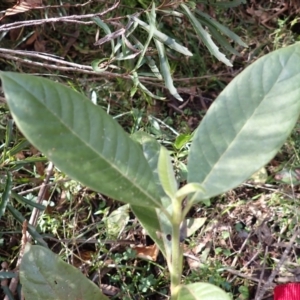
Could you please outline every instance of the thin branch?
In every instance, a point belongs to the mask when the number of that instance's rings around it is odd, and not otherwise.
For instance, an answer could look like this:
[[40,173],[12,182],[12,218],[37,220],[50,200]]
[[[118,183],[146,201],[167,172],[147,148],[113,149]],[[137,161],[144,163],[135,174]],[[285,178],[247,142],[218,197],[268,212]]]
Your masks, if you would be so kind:
[[[18,191],[18,195],[25,195],[41,189],[42,185],[29,189],[19,192]],[[48,186],[48,187],[53,186],[58,184],[68,182],[72,180],[69,178],[60,180],[50,183],[45,184]],[[26,184],[19,186],[17,186],[11,189],[14,191],[21,188],[25,185],[29,185],[27,183]],[[45,185],[44,182],[43,184]]]
[[51,62],[55,62],[59,64],[63,64],[69,66],[80,69],[84,69],[92,71],[93,70],[91,66],[83,65],[69,62],[64,60],[64,58],[57,57],[56,59],[53,55],[51,55],[44,53],[40,53],[32,51],[12,50],[10,49],[0,48],[0,55],[1,57],[1,53],[7,53],[13,55],[20,55],[30,57],[38,58]]
[[[12,277],[9,287],[9,291],[10,290],[12,294],[14,294],[17,288],[18,283],[19,279],[19,269],[24,253],[25,247],[27,242],[27,238],[26,236],[28,224],[27,220],[24,220],[22,228],[22,234],[21,247],[15,270],[14,271],[16,275],[13,279]],[[4,299],[4,300],[8,300],[10,299],[8,295],[6,295]]]
[[[28,60],[30,59],[24,59],[7,54],[4,54],[0,53],[0,57],[13,60],[21,63],[33,66],[37,66],[39,67],[58,70],[72,72],[78,72],[82,73],[107,77],[115,77],[126,79],[131,79],[130,75],[117,74],[105,71],[100,73],[94,71],[93,72],[91,67],[90,66],[91,70],[79,68],[80,67],[69,67],[61,66],[54,64],[49,64]],[[63,61],[59,62],[63,64]]]
[[[52,173],[54,166],[52,162],[49,162],[49,164],[46,170],[46,176],[42,184],[39,192],[37,197],[37,201],[36,202],[40,204],[43,201],[45,193],[48,188],[48,183],[52,174]],[[39,217],[40,211],[40,210],[36,208],[34,208],[31,215],[29,222],[30,225],[35,226],[36,226]],[[32,238],[29,234],[27,234],[28,242],[30,242]]]
[[19,28],[29,26],[34,26],[43,24],[48,23],[54,23],[59,22],[81,20],[81,19],[92,18],[99,16],[102,16],[113,10],[119,5],[120,1],[116,1],[113,6],[103,12],[95,13],[96,14],[76,15],[66,16],[53,18],[45,19],[33,20],[23,21],[7,24],[0,26],[0,32]]
[[263,297],[267,289],[272,286],[272,283],[277,274],[280,272],[280,269],[286,260],[289,253],[292,247],[292,246],[300,232],[299,227],[294,233],[290,240],[288,245],[284,251],[279,262],[278,263],[276,267],[272,272],[267,281],[260,290],[257,294],[255,300],[262,300]]

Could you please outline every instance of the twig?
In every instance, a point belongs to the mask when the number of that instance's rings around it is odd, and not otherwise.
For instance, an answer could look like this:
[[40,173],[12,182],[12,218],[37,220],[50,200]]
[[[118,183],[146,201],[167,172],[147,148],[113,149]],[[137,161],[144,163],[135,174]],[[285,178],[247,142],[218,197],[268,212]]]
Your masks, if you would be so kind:
[[52,55],[50,55],[46,53],[41,53],[30,51],[14,50],[2,48],[0,48],[0,54],[3,53],[5,53],[13,55],[20,55],[30,57],[38,58],[42,59],[46,61],[53,62],[60,64],[65,64],[63,65],[71,66],[78,69],[84,69],[92,71],[93,70],[91,66],[84,65],[68,62],[66,61],[62,58],[56,58]]
[[284,251],[281,258],[276,267],[272,272],[266,283],[263,286],[257,294],[255,300],[262,300],[263,297],[267,289],[271,286],[274,279],[277,274],[279,273],[280,269],[284,263],[292,247],[292,246],[296,239],[299,233],[299,227],[294,233],[290,240],[288,245]]
[[[40,185],[38,186],[24,191],[18,192],[18,195],[23,195],[28,194],[34,191],[39,190],[41,189],[42,185]],[[50,183],[44,184],[49,187],[49,186],[53,186],[57,184],[63,183],[71,181],[71,179],[69,178],[60,180]],[[24,186],[28,185],[28,183],[17,186],[11,189],[14,191],[18,190],[18,189],[23,187]]]
[[264,258],[263,265],[260,276],[256,292],[255,298],[256,300],[256,298],[259,294],[261,289],[261,285],[263,280],[264,273],[265,275],[266,264],[268,249],[268,244],[265,248]]
[[[12,294],[14,294],[17,288],[18,283],[19,279],[19,269],[23,256],[25,248],[27,242],[27,238],[26,236],[28,224],[27,220],[24,220],[22,228],[22,234],[21,247],[15,270],[14,270],[16,275],[13,279],[12,277],[9,287],[9,291],[10,290]],[[4,299],[5,300],[9,300],[9,298],[7,294]]]
[[[16,290],[18,284],[19,278],[19,272],[18,272],[23,256],[26,243],[31,241],[32,238],[27,231],[27,229],[28,223],[26,219],[23,223],[22,232],[22,238],[21,247],[17,263],[15,270],[16,274],[16,277],[12,278],[12,279],[9,286],[10,291],[14,294]],[[41,203],[43,199],[45,192],[48,187],[47,184],[50,178],[54,166],[52,162],[50,162],[46,170],[46,176],[42,185],[41,185],[39,193],[37,199],[37,203]],[[39,210],[35,207],[32,212],[31,217],[29,223],[34,226],[36,225],[39,215]],[[4,300],[9,300],[8,296],[5,296]]]
[[56,242],[63,242],[69,244],[95,244],[99,243],[104,244],[126,244],[135,245],[139,243],[139,242],[127,240],[103,240],[94,238],[84,239],[80,238],[76,239],[77,238],[71,239],[66,238],[62,239],[58,239],[50,236],[45,236],[44,239],[49,239]]
[[[240,254],[241,254],[248,242],[252,234],[251,232],[250,232],[240,248],[238,252],[235,253],[235,256],[230,267],[233,268],[234,268],[238,259]],[[235,275],[231,280],[231,283],[236,277]],[[229,282],[228,276],[227,279]]]
[[228,272],[239,277],[247,279],[255,282],[259,282],[261,280],[256,278],[255,278],[245,274],[233,269],[228,268],[224,268],[224,271]]
[[[1,53],[0,51],[0,57],[2,57],[23,63],[29,65],[37,66],[49,69],[53,69],[58,70],[72,72],[77,72],[94,75],[110,77],[120,78],[127,79],[131,79],[131,75],[118,74],[105,71],[100,73],[93,71],[92,72],[92,67],[88,67],[83,69],[82,67],[66,67],[53,64],[47,64],[26,59],[24,59],[7,54]],[[60,61],[60,65],[61,64],[65,63],[62,61]]]
[[53,18],[34,20],[23,21],[7,24],[3,24],[5,25],[0,26],[0,32],[2,31],[6,31],[23,27],[30,26],[34,26],[43,24],[48,23],[52,23],[68,21],[74,21],[89,18],[93,18],[98,16],[102,16],[113,10],[118,6],[120,1],[116,1],[113,6],[103,12],[92,14],[80,15],[76,15],[66,16]]
[[[44,197],[45,193],[48,188],[48,183],[52,174],[52,173],[54,166],[52,162],[49,162],[49,164],[46,170],[46,176],[40,188],[40,190],[37,197],[37,203],[41,203]],[[31,215],[30,219],[29,224],[33,226],[36,226],[39,216],[40,212],[40,210],[36,208],[34,208]],[[30,242],[32,238],[28,233],[27,237],[29,242]]]

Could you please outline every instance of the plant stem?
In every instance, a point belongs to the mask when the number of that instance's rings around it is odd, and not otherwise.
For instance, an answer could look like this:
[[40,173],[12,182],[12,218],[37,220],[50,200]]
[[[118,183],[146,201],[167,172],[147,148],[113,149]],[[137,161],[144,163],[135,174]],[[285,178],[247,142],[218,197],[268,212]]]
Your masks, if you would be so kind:
[[181,202],[174,198],[173,203],[172,228],[172,239],[171,241],[172,245],[172,249],[171,266],[169,267],[171,275],[171,300],[177,300],[178,286],[180,285],[182,273],[182,267],[183,255],[182,246],[180,242],[180,225],[182,221],[182,209]]

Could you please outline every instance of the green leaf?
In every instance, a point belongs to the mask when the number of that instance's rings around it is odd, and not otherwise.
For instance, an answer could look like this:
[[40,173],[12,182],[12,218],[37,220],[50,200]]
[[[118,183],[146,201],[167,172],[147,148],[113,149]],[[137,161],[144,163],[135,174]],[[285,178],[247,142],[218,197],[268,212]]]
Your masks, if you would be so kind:
[[184,4],[180,4],[181,8],[184,10],[186,15],[190,21],[194,28],[197,34],[199,35],[201,39],[212,55],[216,56],[215,57],[226,65],[232,67],[232,66],[231,62],[227,59],[225,55],[219,51],[219,49],[212,39],[208,32],[203,28],[201,24],[197,19],[192,13],[188,7]]
[[168,151],[165,147],[161,147],[160,150],[159,158],[158,163],[158,172],[160,180],[160,182],[166,194],[172,199],[174,199],[178,188],[178,185],[176,180],[174,171],[170,156]]
[[[103,29],[106,34],[106,35],[110,35],[111,34],[111,30],[110,29],[107,25],[107,24],[102,21],[99,17],[94,17],[96,18],[92,18],[92,19],[99,27]],[[111,57],[113,57],[114,53],[115,44],[114,43],[114,39],[112,38],[110,39],[112,51]]]
[[8,172],[7,171],[6,178],[6,182],[3,193],[2,194],[0,200],[0,220],[3,215],[4,215],[6,208],[7,205],[10,198],[11,191],[12,185],[12,177],[10,173]]
[[[225,49],[234,55],[241,56],[239,52],[232,47],[230,43],[226,40],[224,36],[212,26],[209,23],[207,26],[209,30],[209,31],[222,48]],[[204,24],[205,24],[205,22],[201,22]]]
[[193,234],[200,228],[204,225],[207,219],[208,218],[188,218],[187,220],[186,218],[187,235],[187,237],[189,237]]
[[26,299],[45,300],[63,300],[67,299],[78,300],[82,299],[89,300],[108,300],[108,298],[100,292],[99,288],[87,278],[76,268],[64,262],[50,250],[40,246],[32,246],[28,243],[25,248],[24,255],[20,267],[20,279],[22,286],[22,290]]
[[190,183],[186,184],[182,187],[176,192],[175,197],[181,201],[186,197],[191,194],[195,193],[200,192],[200,191],[205,192],[202,187],[199,183]]
[[281,171],[276,173],[274,177],[274,179],[278,182],[279,182],[291,185],[299,185],[300,183],[300,168],[292,169],[283,168]]
[[135,132],[131,137],[136,141],[141,144],[142,148],[145,158],[146,159],[153,174],[155,185],[156,183],[156,189],[164,207],[168,207],[171,203],[171,199],[167,196],[161,184],[158,172],[158,162],[160,153],[161,145],[157,142],[155,138],[144,132],[140,131],[139,132]]
[[[12,156],[13,156],[21,151],[27,147],[31,145],[30,144],[26,139],[21,140],[18,144],[17,144],[10,149],[10,150],[6,152],[7,155]],[[15,162],[10,162],[13,163],[17,163]],[[39,159],[41,159],[40,157]]]
[[242,41],[240,37],[233,32],[227,27],[221,24],[212,18],[212,17],[205,13],[199,10],[195,10],[196,14],[197,14],[202,17],[210,24],[221,32],[226,35],[235,42],[244,47],[248,47],[248,45]]
[[236,7],[242,4],[242,3],[245,4],[248,2],[245,0],[234,0],[230,1],[222,1],[214,3],[215,6],[218,6],[222,8],[222,9],[227,8],[229,8]]
[[100,59],[97,59],[92,61],[91,65],[94,71],[97,72],[102,72],[106,71],[109,66],[109,58],[104,58]]
[[[132,206],[131,207],[135,215],[146,230],[151,238],[153,239],[160,249],[167,260],[171,258],[171,241],[167,238],[172,232],[172,228],[170,222],[163,212],[159,209],[155,209],[151,207],[146,208],[142,207]],[[166,209],[171,208],[171,199],[167,196],[162,187],[160,181],[158,173],[158,162],[160,150],[161,146],[156,140],[147,134],[143,132],[137,132],[132,135],[133,139],[139,142],[142,146],[144,155],[153,173],[154,179],[155,184],[156,182],[157,191],[163,204]]]
[[200,198],[204,199],[218,195],[237,186],[248,178],[272,159],[286,140],[298,119],[300,111],[300,43],[296,44],[271,53],[259,59],[235,78],[224,90],[210,108],[195,133],[188,159],[188,182],[196,182],[200,183],[205,192],[200,192]]
[[1,74],[3,87],[8,104],[16,123],[27,139],[47,156],[61,170],[71,177],[87,186],[112,198],[125,202],[142,206],[161,206],[160,201],[157,195],[152,173],[144,157],[141,149],[135,142],[131,140],[118,123],[98,106],[96,106],[84,96],[60,84],[42,78],[21,74],[7,72]]
[[16,277],[16,273],[14,272],[0,271],[0,279],[7,279],[14,278]]
[[[35,227],[29,224],[28,225],[27,230],[35,241],[40,245],[41,245],[47,248],[48,247],[47,243],[43,240],[43,237],[37,232]],[[9,203],[8,202],[7,207],[8,211],[12,214],[15,219],[22,225],[25,220],[24,216]]]
[[[159,79],[161,80],[163,79],[162,75],[161,75],[159,70],[154,59],[153,60],[151,56],[146,56],[143,58],[147,61],[146,62],[154,75]],[[144,48],[143,44],[133,35],[131,37],[135,43],[136,47],[141,50],[145,49]]]
[[46,206],[43,205],[27,199],[13,191],[12,190],[12,194],[11,192],[13,198],[19,202],[23,204],[25,203],[26,204],[32,207],[34,207],[42,211],[46,209]]
[[190,142],[192,138],[192,134],[181,134],[177,136],[175,141],[173,145],[177,150],[179,150],[185,146],[186,144]]
[[[173,39],[159,30],[155,29],[153,33],[154,38],[158,40],[166,45],[170,48],[174,50],[187,56],[192,56],[193,54],[185,47],[179,44]],[[150,32],[150,26],[136,17],[135,16],[131,16],[132,19],[136,22],[145,30],[149,32]]]
[[198,282],[200,283],[195,283],[182,286],[180,288],[178,295],[178,300],[231,300],[231,299],[228,294],[227,294],[221,289],[220,288],[208,283],[202,283]]
[[142,51],[134,69],[134,71],[135,71],[141,67],[142,63],[142,61],[148,49],[150,43],[152,39],[154,32],[155,28],[156,30],[155,22],[156,18],[155,9],[155,4],[153,1],[152,6],[151,13],[150,15],[147,11],[146,14],[150,25],[148,34],[149,33],[146,41],[144,45],[141,47]]
[[15,300],[14,296],[11,291],[7,285],[3,285],[2,288],[3,291],[6,296],[9,300]]
[[180,101],[184,101],[178,93],[173,83],[170,67],[167,56],[165,52],[165,50],[164,46],[160,41],[155,39],[154,41],[156,45],[157,50],[160,63],[160,70],[162,74],[163,78],[165,82],[165,85],[168,89],[171,95]]

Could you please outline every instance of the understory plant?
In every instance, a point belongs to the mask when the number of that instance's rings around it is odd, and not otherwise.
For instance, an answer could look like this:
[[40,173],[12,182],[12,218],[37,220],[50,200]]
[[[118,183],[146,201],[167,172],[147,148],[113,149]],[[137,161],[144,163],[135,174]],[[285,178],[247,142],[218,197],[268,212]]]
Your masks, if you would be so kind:
[[[110,41],[111,49],[111,54],[107,57],[94,60],[91,64],[95,72],[103,72],[108,69],[119,70],[121,65],[126,69],[126,73],[130,74],[133,84],[129,94],[133,96],[138,89],[153,98],[162,100],[166,98],[154,94],[139,80],[145,75],[159,79],[164,81],[165,86],[171,95],[180,101],[183,101],[174,85],[173,80],[172,71],[169,62],[169,57],[171,57],[171,62],[174,62],[174,54],[185,55],[187,58],[193,55],[187,47],[183,46],[184,42],[178,35],[179,41],[175,40],[171,32],[168,35],[165,30],[169,21],[173,30],[178,31],[183,29],[184,35],[190,35],[192,29],[208,50],[210,54],[228,66],[232,66],[232,64],[225,54],[219,50],[219,46],[228,53],[239,56],[239,52],[233,48],[230,42],[225,38],[228,38],[236,44],[242,47],[247,47],[240,37],[229,29],[207,14],[201,11],[198,7],[200,3],[167,0],[162,2],[155,3],[155,1],[139,1],[140,5],[145,9],[139,11],[135,8],[134,13],[130,15],[126,15],[127,23],[120,23],[117,30],[112,32],[110,27],[115,27],[116,21],[113,21],[112,26],[107,26],[111,22],[101,20],[98,16],[92,20],[104,31],[106,35],[98,40],[94,45],[101,46]],[[202,3],[218,9],[226,9],[240,5],[245,0],[237,0],[224,6],[220,3]],[[190,26],[183,25],[186,21],[187,20]],[[132,6],[132,1],[127,5]],[[190,40],[188,44],[193,44]],[[143,38],[146,31],[146,37]]]
[[[136,132],[131,138],[114,119],[84,96],[62,85],[43,78],[18,73],[2,72],[1,77],[6,99],[16,124],[27,139],[40,150],[62,171],[83,184],[109,197],[129,204],[131,209],[147,232],[159,247],[166,260],[170,274],[170,292],[172,300],[180,300],[198,299],[205,300],[230,299],[229,295],[214,285],[199,282],[182,285],[183,245],[186,216],[193,205],[223,193],[239,185],[272,159],[286,140],[298,119],[300,110],[300,44],[298,43],[265,55],[247,68],[228,85],[214,102],[194,134],[188,158],[187,168],[188,172],[186,184],[179,189],[174,172],[169,152],[150,136],[142,132]],[[59,260],[51,251],[44,247],[36,245],[27,245],[20,269],[20,278],[26,299],[107,299],[96,286],[72,267]]]

